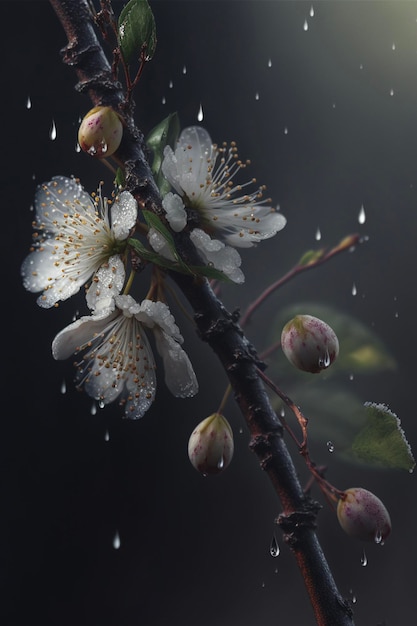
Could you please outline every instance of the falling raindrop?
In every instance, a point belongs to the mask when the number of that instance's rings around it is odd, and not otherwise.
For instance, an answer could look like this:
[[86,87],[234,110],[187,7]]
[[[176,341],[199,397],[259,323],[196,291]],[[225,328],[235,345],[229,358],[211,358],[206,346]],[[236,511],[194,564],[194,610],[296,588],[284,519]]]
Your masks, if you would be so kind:
[[315,238],[317,241],[321,240],[321,235],[322,237],[321,232],[319,226],[316,231]]
[[270,68],[271,66],[272,68],[272,60],[270,59],[269,58],[267,66]]
[[272,557],[276,557],[280,554],[280,550],[275,534],[273,534],[271,541],[269,550],[270,554]]
[[265,588],[265,582],[262,582],[261,587],[264,588]]
[[185,65],[184,64],[182,71],[183,74],[185,75],[187,73],[187,69]]
[[366,555],[365,550],[363,550],[360,562],[363,567],[366,567],[368,563],[368,560]]
[[357,602],[357,598],[352,589],[349,589],[349,594],[351,598],[351,603],[354,604]]
[[52,120],[51,128],[50,129],[49,134],[49,138],[53,141],[55,140],[57,136],[57,132],[56,125],[54,120]]
[[104,437],[104,439],[107,443],[110,439],[110,435],[108,429],[106,429]]
[[349,380],[352,381],[354,380],[354,374],[351,373],[349,376]]
[[204,117],[203,112],[202,106],[201,103],[200,104],[197,116],[197,120],[200,122],[202,122]]
[[65,394],[67,390],[66,385],[66,383],[65,378],[62,382],[60,390],[61,392],[61,394]]
[[105,406],[105,402],[101,399],[100,398],[98,405],[100,409],[103,409]]
[[26,107],[28,110],[31,109],[32,105],[32,103],[29,95],[26,102]]
[[357,294],[357,288],[355,283],[353,283],[351,292],[353,296],[356,296]]
[[284,134],[288,135],[286,134],[288,134],[288,129],[286,126],[284,129]]
[[392,50],[395,51],[396,49],[396,45],[394,42],[392,45]]
[[314,17],[315,13],[314,8],[315,7],[311,6],[310,11],[310,17]]
[[173,87],[173,82],[171,79],[169,83],[169,88],[172,89]]
[[241,426],[239,429],[239,434],[243,434],[243,429]]
[[256,92],[255,96],[255,100],[259,100],[260,97],[258,92]]
[[274,574],[278,574],[278,568],[275,568],[274,573]]
[[305,20],[303,26],[303,30],[306,31],[308,30],[308,24],[307,20]]
[[364,206],[362,203],[358,216],[358,220],[359,224],[364,224],[366,220],[366,216]]
[[121,544],[120,537],[120,536],[117,530],[116,532],[113,539],[113,547],[116,551],[117,550],[119,549]]
[[164,95],[162,98],[162,104],[166,104],[166,99]]
[[399,318],[399,314],[397,310],[394,315],[394,316],[397,320]]
[[91,406],[90,413],[91,415],[95,415],[97,412],[97,406],[95,402],[93,402]]
[[280,413],[281,417],[285,417],[285,408],[282,406],[280,410]]
[[390,90],[390,96],[393,96],[394,94],[394,90],[392,87]]
[[364,67],[363,64],[360,64],[359,69],[362,70],[363,70]]
[[330,441],[327,441],[326,445],[329,453],[333,453],[335,449],[335,447],[332,441],[328,440]]
[[79,143],[78,142],[77,140],[75,147],[75,150],[78,154],[81,150],[81,148]]

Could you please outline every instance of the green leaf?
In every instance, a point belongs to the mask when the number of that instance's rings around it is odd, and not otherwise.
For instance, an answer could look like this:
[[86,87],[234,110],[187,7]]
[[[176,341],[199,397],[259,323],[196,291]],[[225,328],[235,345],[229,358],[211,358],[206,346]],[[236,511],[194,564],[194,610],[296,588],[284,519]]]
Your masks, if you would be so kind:
[[145,60],[148,61],[153,57],[156,47],[156,29],[154,17],[147,0],[130,0],[121,11],[118,22],[118,34],[119,46],[126,63],[128,64],[135,58],[138,60],[143,50]]
[[115,184],[119,187],[124,188],[126,183],[125,175],[123,170],[119,167],[116,172],[115,180]]
[[179,118],[177,113],[171,113],[150,131],[146,139],[146,144],[153,154],[153,160],[151,169],[162,196],[164,196],[170,189],[170,185],[163,175],[161,169],[164,149],[168,145],[174,148],[180,132],[180,125]]
[[176,249],[175,242],[173,236],[169,230],[157,215],[151,211],[143,210],[142,212],[146,222],[149,228],[153,228],[157,231],[163,236],[167,243],[170,250],[178,263],[182,265],[186,268],[187,266],[181,258]]
[[321,249],[317,250],[309,250],[305,252],[301,258],[298,263],[299,266],[307,266],[312,264],[316,262],[322,258],[324,253],[324,249]]
[[361,461],[377,466],[407,470],[411,472],[416,464],[409,444],[406,438],[399,419],[386,405],[367,402],[365,406],[366,412],[366,422],[354,439],[349,452]]

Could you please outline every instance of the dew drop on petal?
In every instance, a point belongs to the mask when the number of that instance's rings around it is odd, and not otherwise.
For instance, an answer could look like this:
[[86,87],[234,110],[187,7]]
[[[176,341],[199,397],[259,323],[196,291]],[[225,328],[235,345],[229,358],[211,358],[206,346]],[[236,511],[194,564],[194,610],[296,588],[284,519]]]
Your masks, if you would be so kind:
[[29,95],[26,102],[26,107],[28,110],[31,109],[32,105],[32,103]]
[[280,554],[280,550],[275,534],[273,534],[270,544],[269,550],[270,554],[272,557],[276,557]]
[[197,120],[200,122],[202,122],[204,117],[203,112],[202,106],[200,103],[199,109],[197,115]]
[[61,394],[65,394],[67,390],[65,378],[62,382],[60,390],[61,392]]
[[359,212],[358,216],[358,220],[359,224],[364,224],[366,220],[366,216],[365,212],[364,205],[362,205]]
[[366,555],[365,550],[363,550],[360,562],[363,567],[366,567],[368,563],[368,560]]
[[116,532],[113,539],[113,547],[116,551],[117,550],[119,549],[121,545],[120,536],[117,530]]
[[321,240],[322,235],[321,234],[320,228],[318,227],[316,231],[315,238],[317,241]]
[[55,140],[57,136],[57,132],[56,125],[54,120],[52,120],[52,122],[49,133],[49,138],[53,141]]

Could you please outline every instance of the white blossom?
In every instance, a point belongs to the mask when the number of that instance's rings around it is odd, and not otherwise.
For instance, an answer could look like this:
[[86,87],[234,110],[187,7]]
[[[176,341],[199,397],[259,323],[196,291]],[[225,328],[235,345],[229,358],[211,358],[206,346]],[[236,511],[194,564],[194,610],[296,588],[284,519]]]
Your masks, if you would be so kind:
[[244,282],[244,275],[240,268],[241,262],[241,258],[239,254],[233,247],[227,246],[222,242],[212,238],[201,229],[194,229],[190,234],[190,238],[198,250],[201,256],[206,263],[210,264],[215,268],[221,271],[234,282],[240,284]]
[[187,223],[187,215],[184,206],[184,204],[180,196],[169,191],[164,197],[162,201],[163,208],[165,209],[167,219],[171,227],[175,232],[179,232],[183,230]]
[[[162,170],[165,177],[182,200],[185,207],[196,214],[199,222],[199,227],[210,234],[217,233],[226,243],[236,247],[250,247],[263,240],[272,237],[286,225],[286,218],[274,210],[266,200],[262,200],[264,187],[260,187],[253,192],[242,194],[243,188],[257,181],[253,180],[241,185],[235,184],[233,180],[238,171],[247,165],[238,159],[236,144],[232,143],[230,147],[224,146],[220,148],[213,144],[209,134],[203,127],[194,126],[183,129],[174,152],[170,146],[165,147]],[[183,209],[178,203],[175,207],[171,201],[169,207],[169,221],[180,223]]]
[[196,378],[188,357],[179,345],[183,340],[168,308],[164,303],[145,300],[140,305],[130,295],[116,295],[112,306],[108,307],[106,315],[101,309],[97,315],[81,317],[61,331],[55,338],[52,345],[52,351],[54,358],[59,360],[68,358],[72,354],[84,353],[77,365],[76,382],[79,387],[83,387],[89,395],[104,404],[109,404],[119,398],[120,403],[125,406],[125,416],[132,419],[141,418],[150,407],[155,397],[156,389],[155,361],[144,327],[151,328],[155,335],[157,348],[163,359],[167,384],[173,394],[179,397],[186,397],[194,395],[198,389]]
[[[89,196],[76,179],[57,176],[49,182],[38,187],[35,199],[36,218],[34,222],[35,234],[34,250],[24,260],[21,270],[24,287],[31,292],[42,292],[37,301],[42,308],[49,308],[73,295],[95,275],[101,266],[105,265],[112,258],[123,251],[125,242],[137,219],[137,202],[127,190],[117,196],[110,209],[106,200],[100,197],[96,200]],[[113,267],[117,267],[116,283],[122,285],[126,276],[123,264],[114,262]]]

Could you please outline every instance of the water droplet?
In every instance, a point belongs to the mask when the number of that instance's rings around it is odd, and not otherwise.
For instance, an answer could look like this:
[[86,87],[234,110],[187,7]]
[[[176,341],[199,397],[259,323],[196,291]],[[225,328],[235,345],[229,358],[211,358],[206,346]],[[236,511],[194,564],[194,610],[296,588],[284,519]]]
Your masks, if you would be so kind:
[[273,534],[270,545],[269,550],[270,554],[272,557],[276,557],[280,554],[280,550],[275,534]]
[[330,358],[329,352],[326,350],[325,354],[319,358],[318,364],[321,369],[325,369],[329,367],[331,361]]
[[326,444],[328,451],[328,452],[333,453],[335,449],[335,447],[332,441],[328,440]]
[[262,582],[261,587],[264,588],[265,588],[265,582]]
[[107,443],[110,439],[110,435],[108,429],[106,429],[104,437],[104,439]]
[[203,121],[204,115],[203,116],[203,111],[201,103],[200,102],[199,111],[198,109],[197,119],[199,122]]
[[280,413],[281,417],[285,417],[285,408],[282,406],[280,410]]
[[225,457],[221,456],[217,464],[217,468],[219,469],[223,469],[224,465],[224,458]]
[[270,68],[271,66],[272,68],[272,60],[270,59],[269,58],[267,66]]
[[77,140],[75,147],[75,150],[78,154],[81,150],[81,148],[79,143],[78,142]]
[[29,95],[26,102],[26,107],[28,110],[31,109],[32,105],[32,103]]
[[314,17],[315,13],[314,8],[315,7],[311,6],[310,11],[310,17]]
[[173,87],[173,82],[171,79],[169,83],[169,88],[172,89]]
[[317,241],[321,240],[322,235],[321,234],[320,228],[318,227],[316,231],[315,238]]
[[351,373],[349,376],[349,380],[352,381],[354,380],[354,374]]
[[93,402],[91,406],[90,413],[91,415],[95,415],[97,412],[97,406],[95,402]]
[[366,220],[366,216],[364,206],[362,203],[358,216],[358,220],[359,224],[364,224]]
[[52,120],[51,128],[50,129],[49,134],[49,138],[53,141],[55,140],[57,136],[57,132],[56,125],[54,120]]
[[119,549],[121,545],[120,536],[117,530],[116,532],[113,539],[113,547],[116,551],[117,550]]
[[397,50],[396,49],[396,45],[397,44],[393,43],[391,48],[392,48],[393,51]]
[[384,545],[384,543],[382,533],[378,528],[377,530],[374,537],[374,542],[378,545]]
[[365,550],[363,550],[360,562],[363,567],[366,567],[368,563],[368,560],[366,555]]
[[105,406],[105,402],[103,400],[99,400],[99,401],[98,405],[100,409],[103,409]]
[[288,129],[286,126],[284,129],[284,134],[288,135],[286,134],[288,134]]
[[349,589],[349,594],[351,598],[351,603],[354,604],[357,602],[357,598],[352,589]]
[[65,394],[67,390],[66,385],[66,383],[65,378],[62,382],[60,390],[61,392],[61,394]]
[[278,568],[275,568],[274,573],[274,574],[278,574]]
[[182,71],[182,72],[184,76],[187,72],[186,66],[184,64]]
[[97,151],[94,145],[93,145],[87,150],[89,151],[87,151],[90,156],[94,156],[97,152]]
[[411,468],[408,470],[410,474],[413,474],[414,470],[414,466],[413,468]]
[[397,310],[394,315],[394,316],[397,320],[399,317],[399,313]]
[[362,70],[363,70],[364,67],[363,64],[360,64],[359,69]]
[[257,91],[255,95],[255,100],[257,100],[257,102],[260,98],[259,94]]
[[353,296],[356,296],[357,294],[357,288],[355,283],[353,283],[351,292]]
[[166,104],[166,99],[164,95],[162,98],[162,104]]
[[308,30],[308,24],[307,20],[305,20],[303,26],[303,30],[306,31]]
[[394,94],[394,90],[392,87],[390,90],[390,96],[393,96]]
[[243,429],[241,426],[239,429],[239,434],[243,434]]

